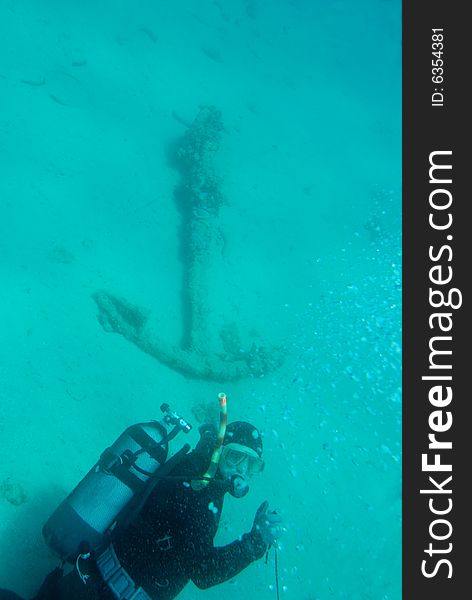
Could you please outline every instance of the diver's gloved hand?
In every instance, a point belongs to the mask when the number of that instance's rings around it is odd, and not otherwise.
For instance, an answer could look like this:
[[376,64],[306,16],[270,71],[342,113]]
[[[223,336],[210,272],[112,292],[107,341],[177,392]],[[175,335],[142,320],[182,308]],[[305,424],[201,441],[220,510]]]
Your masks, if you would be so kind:
[[257,531],[262,538],[265,544],[269,545],[275,545],[278,539],[285,530],[282,524],[282,519],[278,511],[269,509],[268,501],[264,501],[259,507],[255,515],[252,532]]

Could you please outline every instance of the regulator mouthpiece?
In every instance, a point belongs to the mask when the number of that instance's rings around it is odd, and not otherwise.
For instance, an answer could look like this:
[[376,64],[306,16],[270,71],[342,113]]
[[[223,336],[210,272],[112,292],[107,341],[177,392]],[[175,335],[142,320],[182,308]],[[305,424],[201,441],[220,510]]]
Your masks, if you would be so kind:
[[236,474],[231,477],[230,483],[229,490],[230,495],[238,499],[244,497],[249,491],[249,484],[244,478],[237,474]]

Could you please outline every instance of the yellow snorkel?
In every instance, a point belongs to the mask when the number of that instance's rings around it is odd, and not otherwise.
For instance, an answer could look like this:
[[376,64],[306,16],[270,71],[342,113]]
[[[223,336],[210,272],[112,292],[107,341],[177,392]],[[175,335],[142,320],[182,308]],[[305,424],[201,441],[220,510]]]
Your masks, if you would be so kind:
[[192,489],[199,491],[206,487],[214,477],[217,471],[220,458],[227,425],[227,399],[225,393],[218,393],[218,399],[220,410],[220,420],[217,440],[211,458],[209,466],[202,479],[192,480],[191,485]]

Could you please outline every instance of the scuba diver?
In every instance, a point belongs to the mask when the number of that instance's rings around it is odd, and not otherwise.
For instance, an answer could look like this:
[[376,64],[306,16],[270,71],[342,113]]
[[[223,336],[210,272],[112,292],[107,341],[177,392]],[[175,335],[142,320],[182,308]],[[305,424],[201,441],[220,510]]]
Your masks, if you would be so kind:
[[[200,439],[194,450],[188,453],[188,444],[168,460],[159,457],[160,466],[153,475],[138,465],[136,457],[150,461],[150,454],[157,460],[156,447],[163,448],[179,429],[187,432],[192,428],[166,405],[161,406],[167,425],[174,424],[173,432],[151,443],[143,438],[144,427],[139,430],[128,428],[111,448],[105,451],[97,464],[55,512],[43,528],[43,533],[49,545],[64,561],[48,575],[33,600],[170,600],[176,597],[190,580],[202,590],[231,579],[256,560],[262,558],[277,541],[284,529],[278,511],[270,510],[267,501],[263,502],[256,512],[251,530],[226,546],[216,547],[213,543],[221,516],[225,493],[240,499],[248,493],[251,478],[264,470],[262,438],[257,428],[247,422],[237,421],[226,425],[226,395],[220,394],[220,429],[210,424],[199,427]],[[88,477],[101,494],[110,481],[126,487],[114,487],[114,496],[118,498],[117,490],[132,489],[131,471],[146,480],[145,491],[135,495],[104,533],[97,524],[113,502],[97,501],[86,487]],[[130,439],[138,440],[141,447],[126,466],[128,450],[117,455],[126,434],[126,445],[130,446]],[[19,595],[0,589],[0,600],[22,600]],[[74,566],[65,576],[63,567],[66,562]]]

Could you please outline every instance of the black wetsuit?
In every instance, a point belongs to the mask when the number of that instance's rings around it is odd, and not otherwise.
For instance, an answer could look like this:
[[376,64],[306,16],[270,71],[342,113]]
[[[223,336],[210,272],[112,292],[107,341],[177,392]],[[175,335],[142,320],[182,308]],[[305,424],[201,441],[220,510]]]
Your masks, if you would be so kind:
[[[222,511],[225,489],[220,483],[212,482],[201,491],[194,491],[190,485],[191,477],[205,473],[209,460],[208,445],[202,439],[196,449],[175,467],[171,475],[189,475],[188,480],[168,479],[159,482],[136,519],[113,543],[117,555],[122,565],[138,586],[142,586],[153,600],[170,600],[176,597],[191,579],[201,590],[221,583],[237,575],[253,561],[262,557],[267,548],[258,531],[254,529],[237,540],[223,547],[215,547],[213,543]],[[82,570],[91,575],[85,586],[76,570],[49,585],[44,586],[34,600],[111,600],[113,596],[104,583],[93,562],[82,561]],[[0,600],[4,597],[0,590]]]

